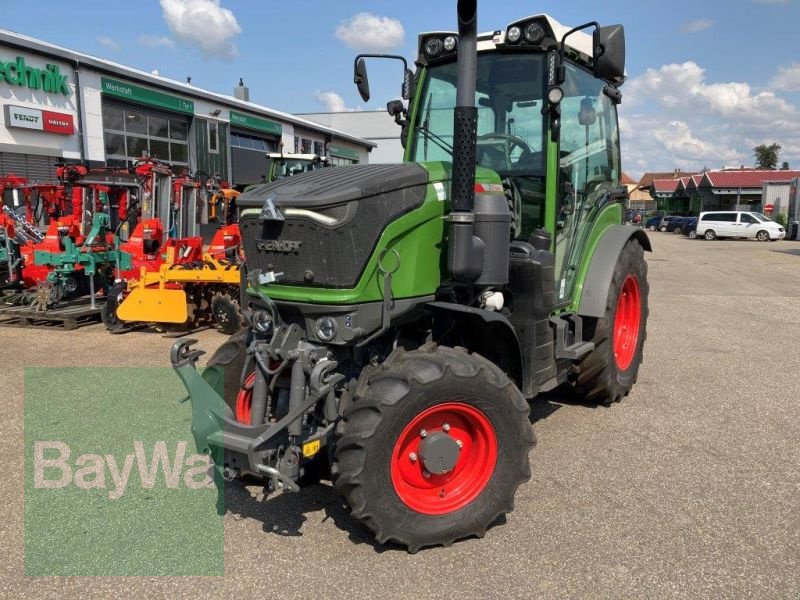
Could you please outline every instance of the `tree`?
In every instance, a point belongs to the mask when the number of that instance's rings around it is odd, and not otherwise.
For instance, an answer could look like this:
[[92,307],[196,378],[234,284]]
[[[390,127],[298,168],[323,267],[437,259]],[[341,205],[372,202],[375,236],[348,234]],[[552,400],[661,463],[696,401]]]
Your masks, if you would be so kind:
[[770,170],[774,170],[777,168],[780,152],[782,148],[779,144],[774,143],[768,146],[764,144],[757,146],[753,149],[756,162],[756,167],[760,169]]
[[788,161],[784,161],[782,164],[781,169],[786,171],[790,170],[790,165]]

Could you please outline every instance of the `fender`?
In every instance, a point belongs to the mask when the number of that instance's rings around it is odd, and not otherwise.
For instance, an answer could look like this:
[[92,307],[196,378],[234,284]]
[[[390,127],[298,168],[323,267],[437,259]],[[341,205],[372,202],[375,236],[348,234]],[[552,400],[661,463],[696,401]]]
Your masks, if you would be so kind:
[[506,317],[499,313],[448,302],[430,302],[425,305],[433,314],[435,321],[449,318],[457,324],[463,337],[462,343],[471,351],[477,353],[493,362],[505,371],[521,390],[522,380],[522,353],[519,341],[514,327]]
[[652,248],[649,238],[643,230],[624,225],[614,225],[605,232],[598,243],[592,256],[589,268],[583,283],[580,303],[577,314],[583,316],[600,318],[605,315],[606,303],[614,269],[621,252],[630,239],[634,238],[641,244],[645,251],[652,252]]

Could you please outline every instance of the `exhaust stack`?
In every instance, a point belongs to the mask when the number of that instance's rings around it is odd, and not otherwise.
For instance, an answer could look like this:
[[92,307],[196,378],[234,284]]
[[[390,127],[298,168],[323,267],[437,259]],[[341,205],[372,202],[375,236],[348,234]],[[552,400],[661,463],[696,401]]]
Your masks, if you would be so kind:
[[481,194],[477,209],[475,191],[476,155],[478,111],[475,102],[477,71],[477,0],[459,0],[457,6],[459,37],[457,64],[457,87],[454,120],[452,194],[448,259],[448,267],[451,275],[457,281],[479,285],[502,285],[508,282],[510,215],[504,194]]

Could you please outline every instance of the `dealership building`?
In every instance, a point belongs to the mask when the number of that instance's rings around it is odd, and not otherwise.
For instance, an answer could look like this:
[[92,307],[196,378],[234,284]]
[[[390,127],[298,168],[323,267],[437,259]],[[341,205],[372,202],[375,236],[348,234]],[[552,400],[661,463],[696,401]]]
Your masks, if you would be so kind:
[[219,175],[236,186],[260,182],[266,170],[265,152],[280,151],[327,155],[335,165],[367,163],[375,143],[304,118],[250,103],[248,90],[240,80],[232,96],[208,91],[192,85],[73,51],[0,28],[0,176],[10,173],[41,183],[55,181],[55,164],[62,161],[80,162],[93,166],[126,166],[146,153],[179,168]]

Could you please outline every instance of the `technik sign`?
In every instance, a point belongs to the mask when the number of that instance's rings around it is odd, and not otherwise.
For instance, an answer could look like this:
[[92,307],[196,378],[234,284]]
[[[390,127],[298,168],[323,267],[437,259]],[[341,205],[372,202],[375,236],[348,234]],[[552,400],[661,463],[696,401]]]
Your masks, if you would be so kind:
[[72,115],[68,114],[25,107],[5,105],[5,114],[6,126],[35,130],[64,135],[72,135],[74,132],[74,120]]
[[0,59],[0,82],[4,81],[12,85],[16,85],[34,90],[42,90],[47,93],[60,93],[66,96],[70,96],[72,91],[70,87],[68,77],[60,73],[59,65],[47,64],[44,69],[27,66],[24,57],[18,55],[14,61],[4,62]]

